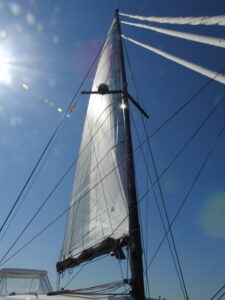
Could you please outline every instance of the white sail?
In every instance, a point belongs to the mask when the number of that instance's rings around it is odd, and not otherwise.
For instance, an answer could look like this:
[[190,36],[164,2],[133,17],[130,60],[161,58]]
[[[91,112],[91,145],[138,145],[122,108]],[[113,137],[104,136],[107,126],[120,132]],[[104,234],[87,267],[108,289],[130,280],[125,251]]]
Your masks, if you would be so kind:
[[[97,247],[109,238],[120,239],[128,234],[128,222],[126,217],[128,213],[126,192],[127,188],[125,153],[126,142],[124,133],[123,110],[121,106],[123,97],[119,94],[93,94],[90,96],[77,165],[75,179],[65,237],[62,253],[61,261],[65,260],[71,257],[75,258],[83,256],[85,250]],[[101,83],[107,83],[109,90],[122,90],[119,54],[119,42],[117,28],[117,24],[113,22],[101,54],[92,88],[92,91],[96,91]],[[92,253],[88,259],[93,258]]]

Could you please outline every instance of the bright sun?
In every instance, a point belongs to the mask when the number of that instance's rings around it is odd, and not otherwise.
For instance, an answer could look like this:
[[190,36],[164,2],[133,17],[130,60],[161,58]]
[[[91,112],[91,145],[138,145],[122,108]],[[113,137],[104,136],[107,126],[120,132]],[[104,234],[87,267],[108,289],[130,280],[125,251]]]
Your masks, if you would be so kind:
[[8,53],[2,49],[0,49],[0,83],[10,84],[12,80],[10,73],[10,64],[9,66],[10,57]]

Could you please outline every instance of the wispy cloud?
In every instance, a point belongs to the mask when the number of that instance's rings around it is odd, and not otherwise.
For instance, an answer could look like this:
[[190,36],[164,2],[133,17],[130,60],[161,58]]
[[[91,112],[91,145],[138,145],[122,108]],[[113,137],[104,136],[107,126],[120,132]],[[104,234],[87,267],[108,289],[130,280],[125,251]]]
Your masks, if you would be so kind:
[[4,111],[5,111],[3,106],[1,104],[0,107],[0,113],[4,113]]
[[20,5],[19,5],[16,3],[12,3],[10,6],[10,11],[11,11],[13,15],[17,16],[21,14],[21,9]]
[[18,125],[21,125],[23,122],[23,118],[20,116],[15,116],[17,115],[11,117],[9,122],[12,127],[14,127]]

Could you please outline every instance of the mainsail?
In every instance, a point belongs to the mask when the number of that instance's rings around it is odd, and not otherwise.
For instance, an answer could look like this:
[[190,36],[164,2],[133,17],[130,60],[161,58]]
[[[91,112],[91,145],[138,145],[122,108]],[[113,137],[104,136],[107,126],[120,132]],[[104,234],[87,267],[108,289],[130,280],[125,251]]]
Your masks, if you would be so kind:
[[[127,194],[128,186],[126,164],[126,141],[124,123],[124,113],[122,93],[113,94],[109,93],[104,95],[98,94],[93,94],[90,96],[77,164],[76,173],[69,213],[65,237],[61,257],[61,261],[57,263],[57,270],[60,271],[80,264],[81,262],[92,259],[100,255],[112,252],[119,257],[121,254],[120,247],[126,245],[128,241],[128,220],[126,217],[128,214],[128,200]],[[94,80],[92,90],[95,92],[102,83],[107,84],[110,90],[114,91],[123,90],[121,76],[118,24],[114,20],[103,47]]]

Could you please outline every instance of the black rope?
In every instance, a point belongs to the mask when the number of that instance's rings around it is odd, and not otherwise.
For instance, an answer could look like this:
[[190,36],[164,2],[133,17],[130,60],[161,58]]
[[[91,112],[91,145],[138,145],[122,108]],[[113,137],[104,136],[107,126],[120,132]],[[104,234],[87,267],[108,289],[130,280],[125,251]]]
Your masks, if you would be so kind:
[[[66,111],[62,117],[53,133],[43,151],[40,156],[38,160],[27,179],[24,185],[16,199],[7,216],[3,222],[0,229],[0,233],[2,231],[4,227],[12,213],[27,186],[36,170],[45,154],[58,131],[66,117],[68,112],[69,111],[71,106],[75,100],[80,90],[83,85],[96,62],[99,55],[103,47],[104,46],[102,46],[96,56],[88,71],[84,77],[78,88],[69,104],[69,105]],[[77,100],[75,103],[76,106],[77,102]]]

